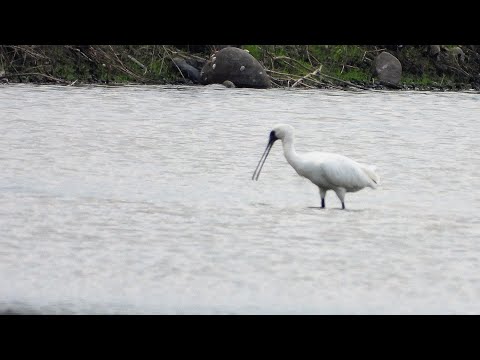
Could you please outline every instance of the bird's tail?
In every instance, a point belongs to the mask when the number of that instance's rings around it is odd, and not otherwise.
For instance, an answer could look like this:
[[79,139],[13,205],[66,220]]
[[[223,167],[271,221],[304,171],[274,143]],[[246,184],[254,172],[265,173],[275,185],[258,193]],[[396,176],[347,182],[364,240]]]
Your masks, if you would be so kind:
[[367,165],[362,164],[362,169],[367,176],[372,180],[371,182],[372,188],[376,188],[380,183],[380,181],[379,177],[376,173],[376,168],[375,166]]

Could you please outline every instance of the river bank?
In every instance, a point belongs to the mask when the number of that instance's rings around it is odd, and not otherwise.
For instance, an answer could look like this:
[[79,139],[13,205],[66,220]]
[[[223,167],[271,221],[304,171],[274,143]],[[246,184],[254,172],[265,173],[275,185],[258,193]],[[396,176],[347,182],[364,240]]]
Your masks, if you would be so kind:
[[[270,78],[272,87],[364,89],[420,90],[454,91],[461,90],[480,90],[480,46],[472,45],[357,45],[231,45],[249,52],[265,69]],[[78,85],[85,84],[181,84],[194,85],[199,82],[178,66],[178,59],[186,60],[193,69],[201,69],[214,52],[227,45],[181,45],[175,46],[157,45],[1,45],[0,50],[0,83],[25,83]],[[401,77],[397,84],[387,84],[381,81],[375,70],[376,59],[380,53],[387,53],[398,60],[401,65]]]

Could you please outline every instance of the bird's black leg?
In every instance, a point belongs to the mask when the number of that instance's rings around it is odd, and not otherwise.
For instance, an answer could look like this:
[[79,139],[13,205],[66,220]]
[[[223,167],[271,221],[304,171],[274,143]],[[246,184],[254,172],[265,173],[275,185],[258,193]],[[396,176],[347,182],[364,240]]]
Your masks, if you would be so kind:
[[321,188],[319,188],[321,200],[321,208],[325,208],[325,202],[326,190],[325,190]]
[[336,193],[338,197],[342,204],[342,209],[345,209],[344,199],[346,191],[345,188],[338,188],[334,190]]

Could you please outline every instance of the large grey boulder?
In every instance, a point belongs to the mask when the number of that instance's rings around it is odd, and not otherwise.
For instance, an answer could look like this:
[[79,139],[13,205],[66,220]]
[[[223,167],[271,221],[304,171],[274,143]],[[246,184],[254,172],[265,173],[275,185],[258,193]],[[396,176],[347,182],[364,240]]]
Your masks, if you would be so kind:
[[391,54],[387,52],[382,52],[375,58],[374,65],[374,76],[378,77],[378,78],[382,84],[395,86],[398,85],[401,79],[402,70],[402,66],[400,62],[396,57]]
[[226,47],[213,54],[203,67],[200,73],[200,82],[205,85],[212,84],[221,84],[226,81],[231,81],[237,87],[266,88],[272,87],[270,79],[262,65],[251,55],[246,51],[242,49],[233,47]]

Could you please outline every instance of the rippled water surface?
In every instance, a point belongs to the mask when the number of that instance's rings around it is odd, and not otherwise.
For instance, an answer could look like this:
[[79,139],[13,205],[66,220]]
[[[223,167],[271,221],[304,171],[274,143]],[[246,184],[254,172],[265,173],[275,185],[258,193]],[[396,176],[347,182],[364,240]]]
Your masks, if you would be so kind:
[[[357,92],[317,90],[283,90],[225,89],[217,86],[197,87],[69,87],[13,85],[0,87],[0,311],[51,314],[329,314],[480,313],[480,97],[479,93]],[[297,152],[316,151],[336,152],[376,166],[382,184],[377,190],[367,189],[346,196],[347,211],[343,211],[334,193],[327,193],[326,210],[321,210],[318,189],[306,179],[299,177],[284,159],[280,142],[275,144],[257,183],[250,179],[264,149],[272,126],[283,121],[296,127]]]

